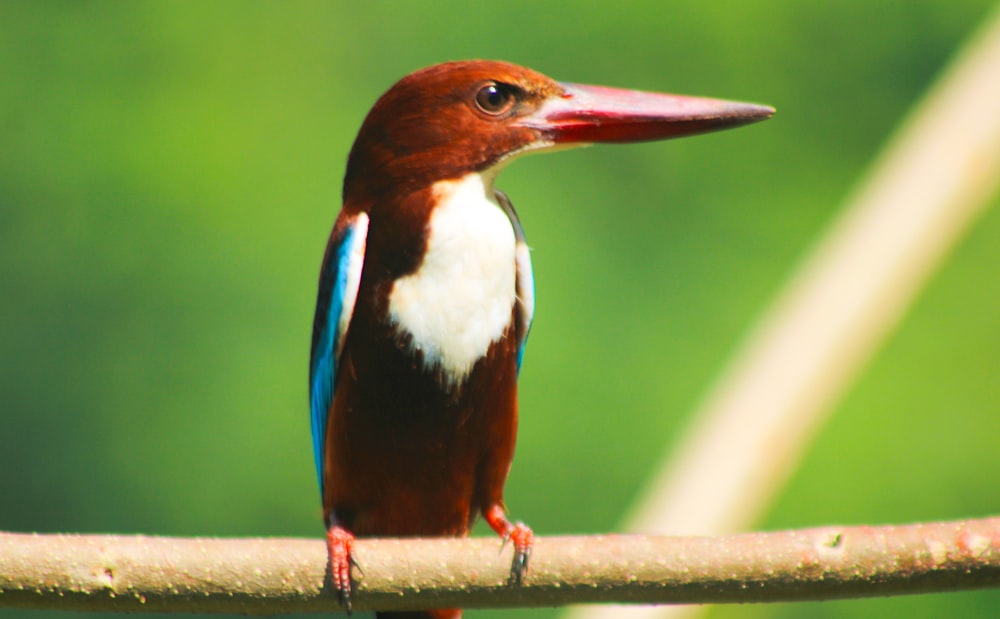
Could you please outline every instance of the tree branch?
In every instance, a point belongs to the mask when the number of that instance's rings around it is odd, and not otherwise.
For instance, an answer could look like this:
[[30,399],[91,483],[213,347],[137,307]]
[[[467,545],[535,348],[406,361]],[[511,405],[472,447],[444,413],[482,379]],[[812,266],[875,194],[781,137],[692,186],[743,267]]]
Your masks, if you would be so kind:
[[[537,538],[529,575],[522,587],[507,586],[511,548],[501,551],[494,539],[394,539],[358,540],[356,549],[361,568],[354,608],[394,610],[442,607],[493,607],[548,606],[586,602],[673,603],[768,602],[878,596],[1000,587],[1000,517],[977,520],[883,527],[834,527],[710,538],[627,535]],[[339,610],[337,600],[327,587],[325,546],[321,540],[176,538],[100,535],[43,535],[0,533],[0,607],[40,608],[85,611],[239,613],[255,615]]]

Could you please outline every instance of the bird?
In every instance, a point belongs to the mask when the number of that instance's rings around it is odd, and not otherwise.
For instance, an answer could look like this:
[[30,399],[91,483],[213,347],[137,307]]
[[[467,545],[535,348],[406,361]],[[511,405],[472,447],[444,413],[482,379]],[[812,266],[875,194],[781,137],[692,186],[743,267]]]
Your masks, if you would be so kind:
[[[503,61],[473,60],[437,64],[406,75],[381,96],[368,113],[349,152],[343,183],[342,207],[334,222],[321,265],[310,353],[309,390],[313,446],[327,536],[329,580],[346,611],[352,611],[353,570],[361,570],[353,542],[361,537],[466,536],[479,516],[513,549],[509,584],[516,587],[526,578],[534,537],[531,527],[508,518],[503,493],[513,458],[518,421],[517,382],[535,309],[534,278],[524,230],[510,199],[495,187],[496,174],[521,155],[597,143],[619,143],[666,139],[744,125],[771,117],[774,108],[755,104],[558,82],[533,70]],[[461,609],[378,613],[380,619],[458,619]]]

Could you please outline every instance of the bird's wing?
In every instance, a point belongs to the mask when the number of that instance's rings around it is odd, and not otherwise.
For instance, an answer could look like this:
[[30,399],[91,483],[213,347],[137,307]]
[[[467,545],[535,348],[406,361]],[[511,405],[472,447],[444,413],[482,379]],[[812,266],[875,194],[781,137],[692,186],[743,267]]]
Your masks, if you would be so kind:
[[535,300],[534,280],[529,250],[522,227],[516,212],[510,200],[503,192],[496,190],[498,202],[509,218],[514,229],[516,241],[516,292],[518,312],[516,330],[518,341],[517,366],[520,371],[527,339],[533,319]]
[[314,320],[310,364],[310,396],[311,422],[315,461],[321,494],[323,493],[323,468],[325,437],[329,411],[333,398],[338,365],[357,297],[365,254],[369,218],[365,212],[346,214],[342,212],[335,225],[326,250],[320,275],[319,290]]

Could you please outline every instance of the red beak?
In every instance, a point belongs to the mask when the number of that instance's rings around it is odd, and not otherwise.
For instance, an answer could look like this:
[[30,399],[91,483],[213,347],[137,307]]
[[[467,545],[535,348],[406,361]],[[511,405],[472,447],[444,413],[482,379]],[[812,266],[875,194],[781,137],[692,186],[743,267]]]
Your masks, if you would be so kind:
[[524,118],[518,123],[538,130],[548,139],[555,143],[633,142],[657,140],[691,135],[740,126],[769,118],[776,111],[768,106],[704,98],[645,92],[604,87],[564,83],[565,93],[559,97],[554,97],[545,103],[534,113]]

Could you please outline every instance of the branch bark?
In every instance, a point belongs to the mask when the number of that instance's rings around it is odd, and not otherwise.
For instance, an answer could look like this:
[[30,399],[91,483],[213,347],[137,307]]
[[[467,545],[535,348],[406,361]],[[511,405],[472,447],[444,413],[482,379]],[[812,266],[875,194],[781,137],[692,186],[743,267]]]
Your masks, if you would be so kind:
[[[358,539],[356,549],[361,568],[354,606],[358,610],[395,610],[443,607],[492,607],[549,606],[586,602],[609,602],[655,604],[791,601],[911,594],[1000,587],[1000,516],[988,519],[879,527],[835,527],[717,537],[682,537],[623,535],[537,538],[528,579],[519,587],[506,585],[511,551],[491,539]],[[321,540],[176,538],[102,535],[43,535],[0,533],[0,607],[39,608],[82,611],[240,613],[252,615],[339,611],[338,602],[327,586],[325,546]]]

